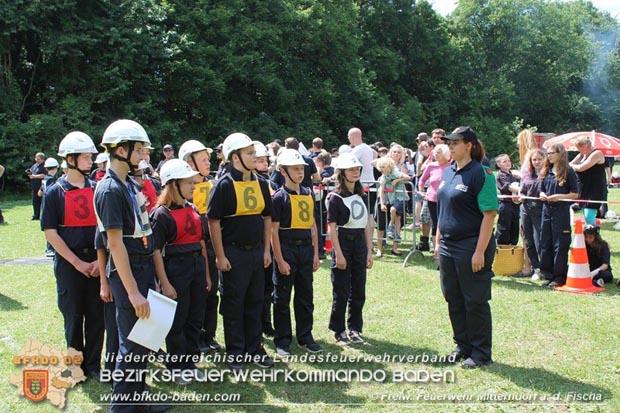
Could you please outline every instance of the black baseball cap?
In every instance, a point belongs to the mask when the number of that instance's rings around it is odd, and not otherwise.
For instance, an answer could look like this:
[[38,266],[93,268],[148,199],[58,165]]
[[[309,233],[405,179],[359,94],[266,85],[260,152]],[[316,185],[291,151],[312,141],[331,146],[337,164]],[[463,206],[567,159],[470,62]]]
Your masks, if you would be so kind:
[[464,142],[468,142],[477,143],[478,139],[476,134],[471,127],[467,126],[462,126],[457,128],[450,134],[444,137],[443,140],[461,140],[461,138]]

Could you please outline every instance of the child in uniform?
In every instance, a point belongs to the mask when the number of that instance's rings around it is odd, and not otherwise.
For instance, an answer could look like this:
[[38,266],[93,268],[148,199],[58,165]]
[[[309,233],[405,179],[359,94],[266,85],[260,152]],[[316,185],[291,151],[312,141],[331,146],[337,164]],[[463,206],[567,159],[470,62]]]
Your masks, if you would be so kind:
[[92,164],[92,154],[97,152],[91,138],[83,132],[71,132],[60,142],[58,155],[67,161],[68,173],[46,190],[43,199],[41,226],[47,240],[56,252],[54,259],[54,271],[57,283],[58,305],[64,319],[64,329],[67,346],[83,352],[82,368],[85,374],[99,381],[104,328],[103,321],[103,304],[99,297],[99,270],[94,243],[96,222],[93,206],[94,183],[87,178]]
[[[208,269],[206,265],[207,255],[203,234],[207,231],[205,219],[201,217],[190,202],[194,192],[194,177],[199,174],[184,161],[179,159],[170,159],[162,167],[160,171],[161,182],[164,187],[156,206],[150,214],[154,240],[154,255],[155,267],[163,294],[178,302],[172,326],[166,338],[166,344],[168,355],[184,357],[200,356],[199,340],[205,314],[206,292],[211,283]],[[197,369],[194,361],[186,359],[177,361],[171,360],[166,364],[170,370],[190,371],[196,379],[204,379],[204,373]],[[177,384],[185,385],[191,383],[191,377],[187,375],[179,375],[174,377]]]
[[[210,158],[212,153],[212,149],[205,146],[200,142],[196,140],[188,140],[179,148],[179,158],[187,162],[193,170],[199,172],[193,195],[193,203],[198,209],[199,214],[206,218],[206,214],[209,196],[213,186],[213,182],[210,178]],[[219,272],[216,266],[215,259],[215,254],[208,229],[203,233],[207,254],[207,263],[209,270],[211,284],[207,291],[204,319],[200,340],[200,348],[202,352],[217,351],[221,350],[221,346],[215,339],[217,324],[219,298],[218,294],[219,284]]]
[[[98,227],[102,233],[110,254],[110,258],[106,271],[114,299],[119,338],[119,352],[115,368],[117,374],[111,390],[116,401],[112,401],[110,412],[129,412],[140,411],[144,406],[141,396],[146,390],[146,384],[143,377],[135,378],[128,376],[133,371],[146,369],[148,349],[128,339],[128,335],[139,318],[148,319],[150,315],[150,307],[146,298],[149,289],[155,289],[153,250],[153,238],[144,198],[139,186],[129,175],[130,171],[136,170],[142,157],[142,147],[150,144],[150,139],[142,126],[134,121],[122,119],[111,123],[103,134],[102,145],[111,156],[106,175],[98,184],[95,193],[94,201]],[[163,411],[168,405],[150,406],[152,412],[156,408]]]
[[271,367],[274,363],[262,346],[262,316],[264,285],[264,270],[271,262],[270,243],[272,206],[268,183],[252,173],[256,167],[256,154],[252,140],[247,135],[240,133],[233,133],[226,138],[223,145],[224,160],[230,163],[227,171],[218,181],[211,192],[207,212],[211,237],[216,256],[216,264],[221,273],[221,300],[220,311],[223,317],[226,348],[229,358],[229,367],[234,370],[243,369],[244,356],[249,355],[252,361],[262,367]]
[[298,344],[314,354],[322,350],[321,346],[315,342],[312,335],[314,306],[313,301],[313,274],[319,267],[317,228],[314,219],[314,201],[312,191],[300,185],[303,179],[305,162],[297,150],[285,148],[277,158],[277,166],[285,180],[284,185],[273,194],[272,235],[273,250],[276,264],[272,282],[275,286],[274,299],[274,317],[276,354],[281,357],[290,357],[290,346],[292,339],[292,332],[290,310],[290,301],[293,288],[295,289],[294,305],[296,325],[296,335]]
[[[497,224],[496,240],[498,245],[517,245],[519,236],[519,205],[514,202],[512,198],[502,198],[499,204],[499,214]],[[519,194],[519,184],[518,179],[513,176],[511,172],[512,164],[510,158],[507,154],[502,154],[496,157],[496,164],[499,170],[496,176],[496,183],[497,189],[500,195],[512,196]]]
[[[362,333],[363,323],[362,311],[365,300],[366,271],[372,267],[372,235],[374,223],[368,212],[366,195],[360,181],[362,163],[351,153],[346,153],[339,156],[335,167],[337,183],[333,192],[327,198],[327,212],[328,232],[332,241],[331,279],[333,290],[333,300],[329,328],[334,332],[337,343],[344,346],[350,343],[363,343]],[[345,317],[348,305],[349,315],[347,321],[349,332],[348,337],[345,330]]]
[[610,262],[610,251],[609,244],[601,238],[599,227],[592,225],[586,225],[584,232],[584,236],[586,247],[593,285],[600,287],[604,287],[605,283],[611,283],[613,279],[612,269]]

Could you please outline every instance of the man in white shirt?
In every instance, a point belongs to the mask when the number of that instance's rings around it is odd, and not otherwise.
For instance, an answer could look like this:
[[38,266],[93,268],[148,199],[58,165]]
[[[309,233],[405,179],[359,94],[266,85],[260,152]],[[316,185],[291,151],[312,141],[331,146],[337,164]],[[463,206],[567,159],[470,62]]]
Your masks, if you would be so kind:
[[[375,181],[373,171],[373,167],[371,163],[373,159],[377,158],[377,153],[369,146],[363,142],[361,129],[355,127],[348,130],[348,137],[353,153],[363,165],[360,178],[361,183],[366,187],[370,186]],[[376,189],[371,187],[369,194],[369,213],[373,213],[376,200]]]

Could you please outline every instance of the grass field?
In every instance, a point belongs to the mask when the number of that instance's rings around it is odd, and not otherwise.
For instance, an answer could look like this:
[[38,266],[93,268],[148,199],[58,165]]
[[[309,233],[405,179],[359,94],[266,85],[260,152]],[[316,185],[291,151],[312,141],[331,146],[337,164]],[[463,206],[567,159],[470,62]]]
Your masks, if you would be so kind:
[[[151,383],[153,389],[171,397],[238,394],[239,401],[178,404],[173,412],[224,411],[313,412],[370,411],[385,412],[490,411],[511,412],[620,411],[620,396],[616,390],[620,371],[620,358],[618,352],[620,317],[620,290],[611,284],[599,295],[573,295],[549,291],[528,280],[497,276],[494,280],[492,307],[494,322],[494,365],[474,371],[434,363],[431,357],[449,353],[453,348],[446,304],[441,294],[436,266],[427,252],[424,258],[416,258],[403,270],[401,258],[387,256],[376,262],[368,277],[364,335],[368,344],[343,348],[336,346],[327,327],[331,301],[331,290],[327,261],[315,275],[315,337],[332,357],[418,356],[417,362],[358,361],[277,363],[276,369],[296,369],[299,381],[309,372],[325,373],[332,369],[356,370],[365,369],[383,381],[361,382],[353,379],[340,382],[289,383],[281,377],[275,382],[236,382],[229,376],[219,383],[196,383],[183,387],[172,384]],[[55,283],[51,261],[41,259],[35,264],[16,264],[7,260],[43,256],[44,242],[38,223],[30,221],[31,208],[28,200],[9,200],[0,198],[0,206],[9,225],[0,227],[0,412],[52,412],[58,410],[47,401],[36,404],[24,399],[8,381],[9,374],[20,373],[21,367],[13,366],[13,358],[28,339],[36,339],[59,348],[64,347],[61,315],[56,305]],[[108,407],[100,398],[109,393],[109,386],[90,380],[67,392],[67,412],[107,411]],[[620,233],[611,229],[613,222],[603,224],[603,236],[612,246],[612,268],[620,269],[619,253]],[[417,382],[427,373],[442,376],[441,382]],[[226,366],[219,363],[204,363],[201,367],[219,370]],[[611,190],[610,201],[620,201],[620,190]],[[273,342],[266,340],[268,351],[273,354]],[[293,354],[306,354],[293,344]],[[220,323],[217,341],[224,342]],[[409,382],[398,380],[406,371]],[[610,208],[620,213],[620,206]]]

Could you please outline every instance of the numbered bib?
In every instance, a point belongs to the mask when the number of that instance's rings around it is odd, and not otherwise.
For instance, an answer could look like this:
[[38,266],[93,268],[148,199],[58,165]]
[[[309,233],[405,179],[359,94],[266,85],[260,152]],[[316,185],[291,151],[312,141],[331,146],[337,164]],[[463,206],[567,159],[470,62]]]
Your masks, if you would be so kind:
[[310,229],[313,227],[314,213],[314,203],[312,195],[290,195],[291,211],[291,229]]
[[187,207],[171,210],[169,210],[175,222],[177,231],[177,236],[172,245],[181,245],[199,243],[202,238],[202,228],[199,215],[194,211],[192,207],[188,206]]
[[145,179],[144,183],[141,190],[145,198],[145,205],[148,213],[155,207],[157,201],[157,196],[155,188],[151,180],[149,179]]
[[94,196],[94,190],[90,187],[86,187],[69,191],[65,191],[65,205],[64,226],[69,227],[80,227],[93,226],[97,224],[96,217],[94,210],[94,204],[93,200]]
[[358,195],[355,195],[344,198],[341,198],[345,206],[350,212],[349,221],[342,227],[355,229],[364,228],[367,226],[368,218],[368,211],[364,203],[362,198]]
[[196,205],[198,209],[200,214],[206,214],[209,198],[210,192],[212,188],[212,181],[204,181],[206,182],[197,183],[194,190],[193,194],[193,198],[192,202]]
[[233,181],[233,185],[235,190],[236,200],[236,209],[235,216],[250,215],[257,215],[261,214],[265,206],[265,201],[260,186],[259,181]]

